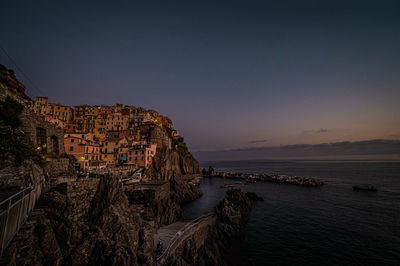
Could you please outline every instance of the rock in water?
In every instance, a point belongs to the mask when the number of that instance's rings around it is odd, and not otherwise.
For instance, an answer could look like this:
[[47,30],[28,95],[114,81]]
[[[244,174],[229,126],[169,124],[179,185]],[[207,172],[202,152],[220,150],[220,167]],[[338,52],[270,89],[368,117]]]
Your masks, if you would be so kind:
[[253,201],[264,201],[264,199],[256,194],[257,193],[251,192],[246,192],[246,196],[252,200]]

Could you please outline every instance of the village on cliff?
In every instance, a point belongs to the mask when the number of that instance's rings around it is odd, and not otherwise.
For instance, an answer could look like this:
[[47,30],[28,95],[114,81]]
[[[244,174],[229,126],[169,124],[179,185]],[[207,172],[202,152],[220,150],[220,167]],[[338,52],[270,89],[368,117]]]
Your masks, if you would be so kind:
[[[63,139],[59,139],[59,133],[48,144],[46,130],[38,127],[35,132],[36,137],[33,141],[39,151],[43,154],[59,154],[62,146],[53,142],[63,142],[65,152],[75,157],[77,161],[77,168],[84,169],[88,171],[97,171],[107,168],[122,166],[134,168],[146,168],[152,164],[157,148],[163,146],[171,146],[171,138],[180,138],[178,131],[173,128],[171,119],[161,115],[156,110],[145,110],[144,108],[119,104],[113,106],[99,105],[92,106],[88,105],[80,105],[73,108],[61,104],[51,103],[48,97],[37,97],[34,101],[24,94],[25,88],[8,69],[1,65],[0,82],[3,97],[8,96],[18,100],[39,117],[55,126],[63,132]],[[165,131],[169,135],[165,137]]]
[[238,189],[229,190],[225,198],[214,210],[189,221],[182,219],[183,205],[202,196],[198,183],[202,176],[199,163],[191,154],[169,118],[159,115],[156,111],[119,104],[112,106],[92,106],[86,105],[70,107],[52,103],[45,97],[37,97],[34,101],[25,94],[25,86],[17,80],[12,70],[0,65],[0,196],[0,264],[5,265],[212,265],[224,265],[226,251],[233,237],[241,232],[245,218],[252,209],[254,196],[248,196]]

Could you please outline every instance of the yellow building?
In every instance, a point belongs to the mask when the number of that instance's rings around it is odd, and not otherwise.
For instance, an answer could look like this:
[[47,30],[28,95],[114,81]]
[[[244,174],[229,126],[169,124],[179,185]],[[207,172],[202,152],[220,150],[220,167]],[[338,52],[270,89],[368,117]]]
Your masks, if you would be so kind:
[[73,111],[71,107],[66,106],[58,104],[50,103],[49,98],[47,97],[36,97],[33,107],[35,113],[41,115],[50,116],[51,118],[59,120],[68,123],[73,120]]
[[120,138],[108,138],[104,140],[102,150],[101,148],[102,160],[106,161],[106,164],[109,165],[114,165],[116,160],[116,156],[118,149],[118,142],[122,139]]
[[115,165],[118,161],[118,155],[121,148],[127,147],[129,143],[127,139],[125,138],[108,138],[104,140],[103,145],[103,146],[101,150],[102,157],[101,155],[102,160],[106,161],[107,165]]
[[51,103],[47,105],[47,111],[46,115],[50,115],[52,118],[60,120],[68,123],[68,122],[72,121],[73,115],[73,111],[71,107],[58,104]]
[[47,111],[47,107],[50,102],[48,97],[36,97],[36,98],[33,105],[34,111],[35,113],[41,115],[45,115]]
[[95,120],[94,128],[93,133],[94,135],[102,141],[106,138],[106,118],[105,120],[102,116],[98,116]]

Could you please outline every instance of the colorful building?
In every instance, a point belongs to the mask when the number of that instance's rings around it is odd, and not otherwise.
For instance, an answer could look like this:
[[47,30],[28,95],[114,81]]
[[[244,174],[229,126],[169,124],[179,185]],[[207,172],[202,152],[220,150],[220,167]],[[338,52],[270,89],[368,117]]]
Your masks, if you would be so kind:
[[134,145],[129,151],[127,155],[127,163],[130,164],[135,164],[141,167],[147,167],[152,164],[153,160],[154,155],[155,157],[157,145],[153,144],[137,144],[139,145]]

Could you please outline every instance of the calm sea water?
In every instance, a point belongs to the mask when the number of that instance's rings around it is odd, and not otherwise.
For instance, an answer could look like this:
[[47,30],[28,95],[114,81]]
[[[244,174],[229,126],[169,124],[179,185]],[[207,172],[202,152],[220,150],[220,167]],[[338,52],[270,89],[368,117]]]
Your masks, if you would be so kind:
[[[400,265],[400,163],[387,162],[353,161],[239,161],[233,162],[219,162],[202,164],[203,168],[211,164],[218,170],[245,172],[260,172],[285,174],[319,178],[326,184],[320,188],[312,188],[281,184],[267,183],[260,183],[240,186],[245,191],[253,191],[264,198],[265,202],[256,202],[255,207],[248,219],[243,239],[236,241],[229,257],[231,265],[249,265],[249,260],[256,265]],[[189,219],[211,210],[225,195],[225,189],[220,188],[221,184],[234,182],[230,180],[205,178],[201,182],[201,188],[204,194],[202,198],[185,206],[184,215]],[[369,183],[379,188],[379,192],[354,192],[351,185]]]

